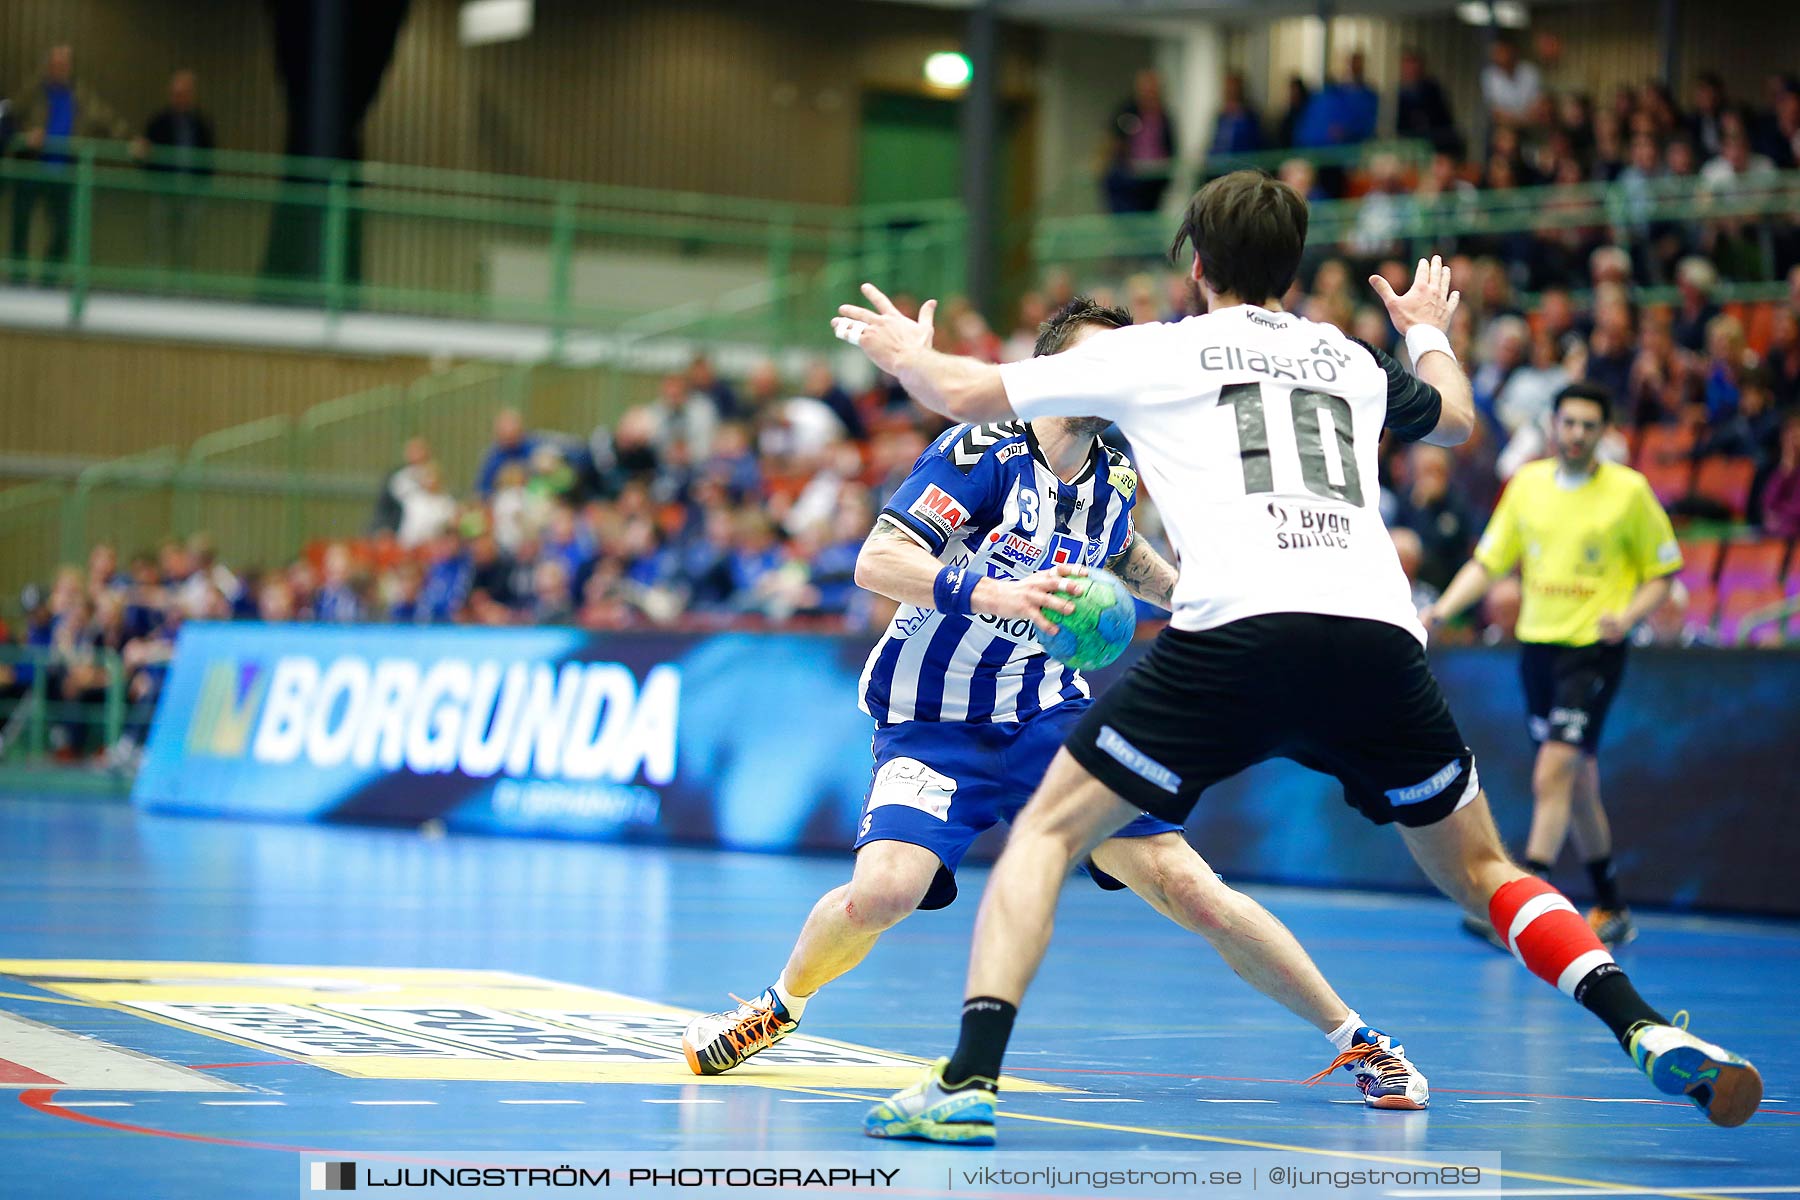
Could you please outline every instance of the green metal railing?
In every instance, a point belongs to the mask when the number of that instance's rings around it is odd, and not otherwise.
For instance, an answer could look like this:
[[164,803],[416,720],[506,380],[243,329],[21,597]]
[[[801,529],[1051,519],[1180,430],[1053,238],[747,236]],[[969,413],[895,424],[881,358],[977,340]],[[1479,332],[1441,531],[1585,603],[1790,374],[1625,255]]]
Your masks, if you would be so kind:
[[[1690,179],[1662,180],[1635,194],[1609,182],[1467,192],[1422,205],[1410,194],[1391,195],[1383,221],[1370,222],[1369,197],[1315,202],[1310,207],[1308,246],[1336,247],[1364,237],[1379,243],[1397,242],[1408,256],[1446,244],[1451,239],[1587,228],[1624,232],[1660,221],[1699,222],[1768,217],[1790,217],[1800,210],[1800,171],[1790,171],[1742,182],[1730,190],[1710,193]],[[1162,214],[1054,217],[1036,223],[1030,254],[1040,268],[1057,264],[1083,268],[1164,263],[1173,225]]]
[[334,315],[362,311],[525,321],[552,327],[559,348],[571,331],[617,329],[645,312],[752,287],[765,288],[769,301],[739,309],[740,324],[756,334],[790,327],[793,300],[826,279],[862,274],[884,263],[897,264],[914,290],[950,295],[960,287],[962,210],[956,201],[851,208],[697,195],[453,171],[234,152],[159,152],[140,162],[124,143],[73,139],[48,146],[41,157],[0,157],[0,182],[52,232],[67,217],[67,252],[0,258],[0,272],[12,279],[66,287],[71,317],[78,317],[94,290],[303,305]]
[[[1194,160],[1179,160],[1171,166],[1170,177],[1174,185],[1198,184],[1232,171],[1250,169],[1276,173],[1284,163],[1298,158],[1318,168],[1361,168],[1380,155],[1393,156],[1403,167],[1422,168],[1434,153],[1428,140],[1398,139],[1329,147],[1287,148],[1227,154],[1204,154]],[[1103,210],[1102,177],[1088,170],[1065,179],[1040,199],[1027,224],[1034,224],[1046,218],[1096,214]]]
[[128,711],[127,680],[122,660],[116,652],[102,648],[81,659],[82,665],[97,665],[105,675],[101,698],[96,701],[68,697],[51,688],[54,669],[71,665],[46,648],[0,644],[0,678],[7,686],[0,693],[8,697],[0,702],[0,763],[43,761],[56,749],[54,731],[60,726],[71,735],[67,749],[98,751],[117,745],[125,726]]

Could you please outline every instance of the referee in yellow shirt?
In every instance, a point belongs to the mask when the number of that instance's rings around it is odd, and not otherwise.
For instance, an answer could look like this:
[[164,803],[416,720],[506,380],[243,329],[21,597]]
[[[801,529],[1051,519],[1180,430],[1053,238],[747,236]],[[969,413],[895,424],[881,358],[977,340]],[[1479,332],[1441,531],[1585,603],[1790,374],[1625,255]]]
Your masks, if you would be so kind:
[[1534,814],[1526,854],[1527,867],[1548,877],[1571,829],[1594,887],[1597,906],[1586,915],[1597,936],[1611,948],[1637,936],[1629,910],[1618,894],[1609,824],[1600,800],[1596,755],[1606,717],[1624,674],[1627,633],[1666,600],[1682,558],[1668,518],[1642,475],[1626,466],[1596,461],[1595,452],[1611,420],[1611,395],[1596,383],[1572,383],[1555,400],[1556,457],[1524,465],[1509,483],[1473,555],[1438,600],[1420,613],[1427,627],[1465,611],[1518,564],[1524,591],[1517,628],[1530,735],[1538,747],[1533,776]]

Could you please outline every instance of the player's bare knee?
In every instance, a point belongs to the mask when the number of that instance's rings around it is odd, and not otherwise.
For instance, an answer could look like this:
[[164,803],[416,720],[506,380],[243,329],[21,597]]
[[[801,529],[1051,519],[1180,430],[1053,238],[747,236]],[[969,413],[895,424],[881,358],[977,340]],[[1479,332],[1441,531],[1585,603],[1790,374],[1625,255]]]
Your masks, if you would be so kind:
[[860,874],[848,889],[842,903],[845,916],[855,926],[867,932],[882,932],[897,924],[917,909],[929,887],[929,878],[922,884],[903,875],[885,872],[873,872],[866,878]]
[[1554,799],[1564,795],[1575,780],[1581,768],[1582,753],[1578,747],[1558,742],[1547,742],[1541,748],[1534,763],[1533,776],[1533,790],[1542,798],[1545,792],[1551,792]]

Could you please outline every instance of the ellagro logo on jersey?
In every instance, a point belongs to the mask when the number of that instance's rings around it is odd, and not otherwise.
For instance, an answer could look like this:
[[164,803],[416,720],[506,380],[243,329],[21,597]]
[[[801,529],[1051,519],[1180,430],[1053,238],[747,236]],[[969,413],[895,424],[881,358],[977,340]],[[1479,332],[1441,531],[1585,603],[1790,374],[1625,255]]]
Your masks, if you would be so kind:
[[1276,548],[1282,550],[1301,550],[1323,548],[1349,549],[1354,526],[1351,517],[1346,513],[1295,506],[1291,507],[1271,501],[1266,510],[1274,523]]
[[531,663],[439,659],[432,662],[347,655],[323,661],[301,656],[282,657],[270,668],[232,663],[210,671],[189,741],[190,750],[215,757],[248,756],[257,763],[408,770],[417,774],[445,773],[579,781],[670,783],[675,773],[681,675],[675,666],[656,665],[639,681],[627,666],[609,662]]

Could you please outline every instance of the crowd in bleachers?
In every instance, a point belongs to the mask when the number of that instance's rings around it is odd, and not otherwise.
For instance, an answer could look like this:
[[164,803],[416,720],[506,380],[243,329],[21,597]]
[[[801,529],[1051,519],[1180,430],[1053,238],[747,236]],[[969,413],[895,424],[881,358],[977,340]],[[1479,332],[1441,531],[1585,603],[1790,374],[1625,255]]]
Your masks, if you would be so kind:
[[[153,703],[179,626],[188,619],[499,624],[572,623],[595,629],[793,625],[870,630],[885,620],[890,606],[854,586],[854,559],[883,499],[943,425],[887,380],[851,390],[822,358],[790,380],[769,360],[730,380],[702,353],[610,426],[585,435],[528,428],[516,411],[497,415],[490,449],[472,479],[449,478],[420,438],[383,482],[369,527],[314,546],[290,564],[221,563],[204,535],[121,560],[110,544],[26,594],[19,626],[0,633],[47,653],[55,699],[91,699],[105,689],[100,651],[120,654],[135,713]],[[1382,508],[1421,603],[1431,600],[1468,556],[1500,489],[1521,464],[1550,453],[1550,405],[1572,380],[1601,381],[1615,394],[1617,423],[1601,454],[1641,469],[1685,533],[1680,602],[1653,618],[1651,635],[1670,641],[1733,641],[1745,616],[1800,591],[1800,265],[1787,265],[1783,299],[1722,305],[1714,296],[1733,267],[1731,229],[1697,226],[1562,230],[1444,246],[1462,300],[1450,341],[1471,375],[1481,419],[1475,436],[1456,450],[1389,444],[1382,455]],[[1630,166],[1609,169],[1657,137],[1657,163],[1730,161],[1731,148],[1767,125],[1755,114],[1734,115],[1719,88],[1706,84],[1684,118],[1656,87],[1619,98],[1616,127],[1581,103],[1524,108],[1562,123],[1511,143],[1497,122],[1497,145],[1515,148],[1520,161],[1494,171],[1596,172],[1625,186]],[[1177,269],[1099,280],[1052,268],[1019,300],[1013,320],[994,327],[966,301],[949,299],[937,318],[940,348],[1000,362],[1029,355],[1039,321],[1081,289],[1128,308],[1138,321],[1176,319],[1193,310],[1192,283]],[[1311,255],[1285,304],[1400,355],[1404,352],[1364,276],[1374,270],[1404,291],[1412,268],[1369,224],[1352,244]],[[1500,587],[1461,636],[1505,637],[1517,594]],[[1442,198],[1466,187],[1446,150],[1419,187]],[[22,694],[39,666],[0,664],[0,693]],[[1781,80],[1773,127],[1790,135],[1799,94]],[[1643,286],[1666,277],[1678,288],[1674,304],[1642,304]],[[1765,226],[1771,255],[1793,234]],[[1157,537],[1152,496],[1139,526]],[[1593,122],[1585,137],[1562,116]]]
[[[1501,193],[1545,184],[1565,191],[1542,206],[1547,214],[1584,206],[1575,185],[1607,184],[1617,225],[1500,231],[1433,248],[1491,256],[1504,266],[1514,287],[1581,286],[1591,252],[1608,241],[1627,247],[1629,277],[1639,284],[1674,284],[1676,264],[1692,254],[1707,257],[1726,280],[1778,279],[1800,261],[1800,217],[1791,205],[1770,215],[1689,221],[1668,219],[1657,211],[1662,188],[1692,188],[1703,206],[1724,204],[1770,186],[1773,174],[1800,166],[1800,78],[1782,74],[1765,79],[1759,99],[1732,95],[1718,73],[1702,74],[1684,108],[1662,83],[1615,87],[1605,97],[1554,82],[1564,77],[1560,45],[1554,37],[1537,38],[1533,60],[1502,36],[1481,79],[1484,113],[1459,121],[1443,88],[1415,49],[1402,52],[1398,84],[1385,100],[1366,77],[1363,52],[1349,53],[1341,74],[1315,89],[1293,76],[1285,114],[1267,119],[1247,101],[1242,75],[1227,75],[1204,173],[1228,167],[1235,156],[1287,149],[1297,151],[1278,173],[1310,199],[1362,197],[1355,230],[1341,250],[1364,259],[1409,251],[1402,235],[1417,217],[1456,216]],[[1112,212],[1155,211],[1172,176],[1175,114],[1167,110],[1153,72],[1145,72],[1116,116],[1103,192]],[[1389,128],[1396,137],[1430,145],[1429,165],[1412,168],[1393,155],[1379,152],[1357,167],[1315,166],[1307,152],[1367,143]]]

